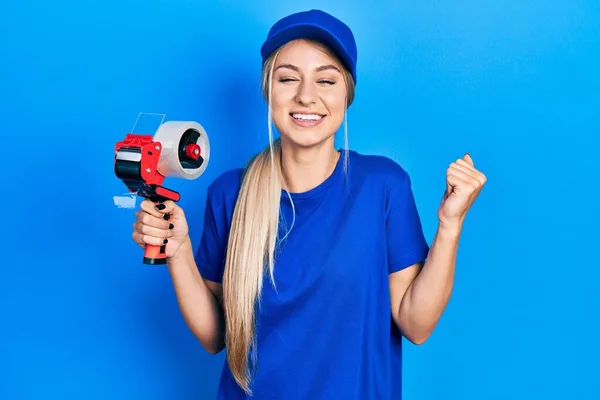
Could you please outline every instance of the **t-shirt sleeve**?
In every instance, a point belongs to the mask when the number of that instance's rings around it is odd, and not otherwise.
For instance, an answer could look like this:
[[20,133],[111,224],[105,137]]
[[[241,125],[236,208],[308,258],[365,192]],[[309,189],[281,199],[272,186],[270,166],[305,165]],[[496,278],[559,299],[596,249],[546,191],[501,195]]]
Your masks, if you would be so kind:
[[207,195],[204,217],[203,228],[200,241],[195,253],[195,258],[197,266],[202,277],[208,280],[221,283],[223,278],[226,250],[229,227],[227,217],[226,208],[222,200],[216,197],[210,186]]
[[429,251],[429,246],[425,238],[415,200],[410,178],[407,172],[398,167],[388,182],[388,203],[386,233],[387,237],[388,261],[388,269],[390,273],[399,271],[426,259]]

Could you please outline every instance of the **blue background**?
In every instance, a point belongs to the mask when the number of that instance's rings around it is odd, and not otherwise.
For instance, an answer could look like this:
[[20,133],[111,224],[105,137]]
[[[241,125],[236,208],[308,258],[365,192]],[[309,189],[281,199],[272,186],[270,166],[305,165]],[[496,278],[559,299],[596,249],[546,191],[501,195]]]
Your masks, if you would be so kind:
[[366,2],[332,1],[283,2],[251,1],[144,1],[50,2],[13,0],[0,5],[0,109],[2,116],[3,269],[0,284],[0,399],[214,399],[224,355],[208,356],[184,326],[166,269],[141,265],[141,251],[130,240],[133,211],[115,208],[112,197],[125,191],[113,173],[113,146],[130,130],[139,112],[166,113],[167,119],[199,121],[210,134],[212,157],[207,173],[194,182],[168,181],[168,187],[181,191],[195,244],[199,240],[206,186],[224,170],[242,165],[267,143],[266,112],[259,88],[260,46],[272,22],[288,13],[317,6],[340,17],[354,29],[359,49],[359,81],[356,100],[348,115],[350,146],[357,151],[391,156],[409,170],[427,238],[432,238],[447,165],[468,151],[489,181],[467,219],[459,253],[454,295],[433,337],[423,346],[406,345],[404,384],[405,399],[591,399],[600,397],[598,359],[599,264],[598,259],[599,222],[597,202],[600,99],[600,4],[596,1],[394,1]]

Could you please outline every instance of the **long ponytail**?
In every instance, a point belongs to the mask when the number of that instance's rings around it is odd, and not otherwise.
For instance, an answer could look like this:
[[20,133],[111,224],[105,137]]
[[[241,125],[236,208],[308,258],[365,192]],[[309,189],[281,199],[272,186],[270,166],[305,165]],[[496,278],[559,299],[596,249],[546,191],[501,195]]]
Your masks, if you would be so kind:
[[251,394],[248,354],[256,352],[255,333],[255,305],[261,294],[265,265],[267,265],[273,283],[274,255],[278,231],[280,201],[282,188],[281,179],[281,147],[279,139],[272,140],[272,120],[270,102],[270,94],[272,69],[276,56],[276,52],[265,64],[263,76],[263,88],[269,101],[269,145],[258,154],[247,166],[234,211],[229,237],[223,281],[223,293],[226,328],[226,343],[227,359],[233,376],[240,387],[247,393]]

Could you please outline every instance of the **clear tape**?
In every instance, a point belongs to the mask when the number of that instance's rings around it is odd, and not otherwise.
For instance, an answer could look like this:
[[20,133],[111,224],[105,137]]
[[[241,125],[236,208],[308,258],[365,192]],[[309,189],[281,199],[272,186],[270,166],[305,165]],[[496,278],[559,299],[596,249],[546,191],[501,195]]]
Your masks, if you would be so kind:
[[135,130],[138,124],[140,117],[143,115],[162,116],[161,122],[157,125],[159,126],[162,125],[166,116],[166,114],[154,113],[146,113],[140,112],[137,117],[135,122],[130,132],[135,134]]
[[133,209],[136,207],[137,199],[137,193],[130,193],[129,192],[119,195],[113,196],[113,202],[117,208],[126,209]]

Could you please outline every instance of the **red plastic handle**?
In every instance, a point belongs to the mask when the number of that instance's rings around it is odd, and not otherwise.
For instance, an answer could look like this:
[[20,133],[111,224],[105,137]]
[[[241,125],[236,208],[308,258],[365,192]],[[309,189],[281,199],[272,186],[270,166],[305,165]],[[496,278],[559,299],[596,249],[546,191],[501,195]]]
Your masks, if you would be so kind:
[[150,265],[163,265],[167,263],[166,254],[166,245],[157,246],[155,245],[147,245],[145,249],[143,263]]
[[[166,244],[161,245],[146,245],[144,254],[143,263],[150,265],[163,265],[167,263],[166,252]],[[155,202],[155,206],[159,204],[159,202]]]

